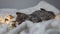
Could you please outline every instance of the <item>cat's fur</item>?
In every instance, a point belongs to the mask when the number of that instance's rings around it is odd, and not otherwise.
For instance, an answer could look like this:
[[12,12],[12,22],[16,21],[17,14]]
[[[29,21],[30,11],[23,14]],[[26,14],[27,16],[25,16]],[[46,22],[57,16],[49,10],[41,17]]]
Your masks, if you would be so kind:
[[29,16],[25,14],[20,12],[16,12],[17,17],[16,18],[16,23],[17,21],[19,25],[20,24],[25,21],[28,17]]
[[31,14],[29,15],[33,17],[33,16],[38,18],[42,20],[43,22],[43,20],[47,20],[54,19],[55,18],[55,14],[51,11],[46,11],[45,9],[41,8],[41,10],[38,10],[34,12]]

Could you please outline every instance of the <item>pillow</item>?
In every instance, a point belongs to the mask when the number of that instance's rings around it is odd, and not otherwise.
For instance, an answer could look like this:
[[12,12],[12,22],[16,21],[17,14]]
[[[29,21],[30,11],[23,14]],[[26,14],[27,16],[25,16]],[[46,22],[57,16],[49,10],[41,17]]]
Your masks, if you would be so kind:
[[7,9],[3,8],[5,9],[0,9],[0,16],[3,15],[1,16],[11,15],[15,15],[17,11],[17,9]]
[[41,9],[39,8],[43,8],[49,11],[52,11],[57,15],[60,13],[58,9],[52,5],[47,2],[43,1],[40,1],[36,6],[25,9],[18,10],[20,11],[18,12],[27,13],[25,14],[30,14],[35,11]]

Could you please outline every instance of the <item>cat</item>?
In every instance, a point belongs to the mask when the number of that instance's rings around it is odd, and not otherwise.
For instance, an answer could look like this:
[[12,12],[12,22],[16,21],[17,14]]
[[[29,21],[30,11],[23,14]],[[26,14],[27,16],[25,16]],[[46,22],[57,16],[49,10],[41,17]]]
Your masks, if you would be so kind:
[[19,25],[20,24],[26,20],[33,21],[31,22],[36,23],[49,20],[52,19],[54,19],[56,15],[51,11],[48,11],[42,8],[39,9],[41,10],[37,10],[31,14],[28,15],[20,12],[16,12],[17,17],[16,18],[16,23],[17,21]]

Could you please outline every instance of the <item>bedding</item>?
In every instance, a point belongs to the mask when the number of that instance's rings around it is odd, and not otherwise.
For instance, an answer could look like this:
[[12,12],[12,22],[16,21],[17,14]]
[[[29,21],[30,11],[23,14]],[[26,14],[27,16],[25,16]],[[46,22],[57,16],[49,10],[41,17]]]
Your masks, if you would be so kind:
[[[5,24],[1,25],[0,28],[0,34],[60,34],[60,18],[56,18],[58,19],[53,19],[46,21],[45,21],[38,23],[34,23],[28,20],[27,20],[20,25],[19,25],[15,28],[11,30],[9,30],[8,26]],[[1,13],[0,11],[0,15],[5,15],[5,12],[6,14],[8,10],[8,15],[10,13],[14,16],[16,17],[15,13],[18,11],[19,12],[25,13],[26,14],[30,14],[35,11],[41,9],[39,8],[43,8],[49,11],[52,11],[56,14],[54,15],[59,15],[60,13],[58,9],[52,5],[45,1],[40,1],[36,6],[25,9],[18,10],[16,9],[0,9]]]

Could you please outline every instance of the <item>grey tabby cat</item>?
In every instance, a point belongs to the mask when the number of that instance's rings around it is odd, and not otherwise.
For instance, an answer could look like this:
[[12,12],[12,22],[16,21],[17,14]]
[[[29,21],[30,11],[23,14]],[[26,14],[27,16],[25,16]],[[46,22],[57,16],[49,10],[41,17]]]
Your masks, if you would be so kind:
[[33,22],[33,23],[37,22],[35,23],[41,22],[47,20],[45,21],[52,19],[54,19],[56,15],[51,11],[46,11],[45,9],[41,8],[41,10],[38,10],[34,12],[33,13],[28,15],[20,12],[16,12],[17,17],[16,18],[16,23],[17,21],[19,25],[20,24],[26,20],[29,20]]

